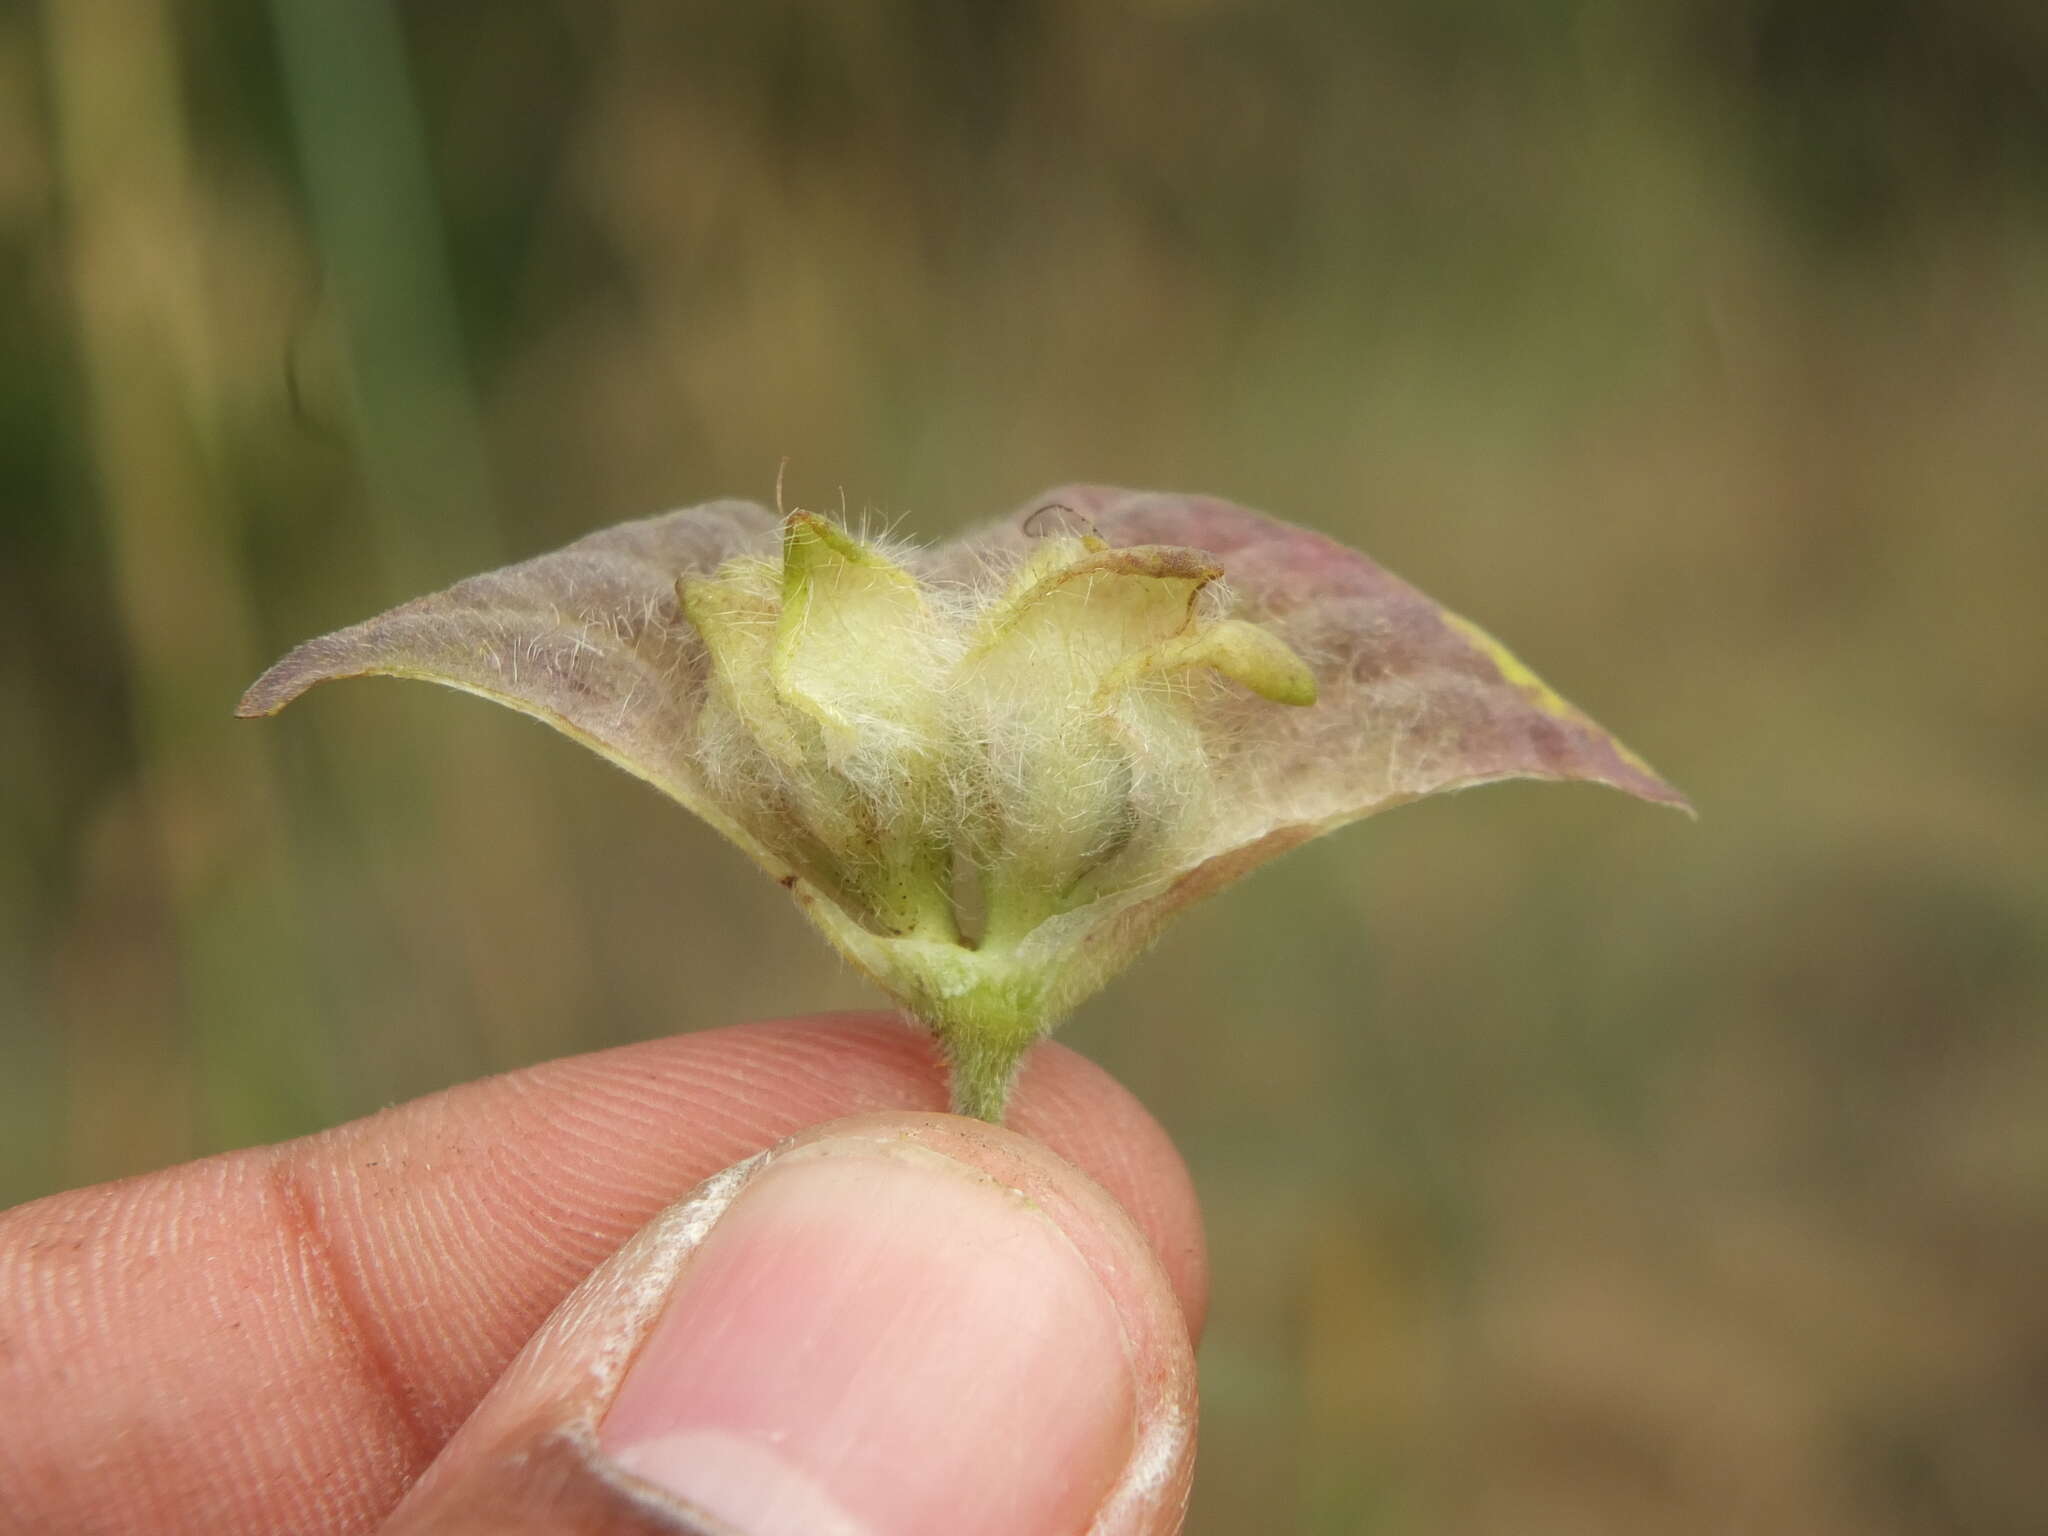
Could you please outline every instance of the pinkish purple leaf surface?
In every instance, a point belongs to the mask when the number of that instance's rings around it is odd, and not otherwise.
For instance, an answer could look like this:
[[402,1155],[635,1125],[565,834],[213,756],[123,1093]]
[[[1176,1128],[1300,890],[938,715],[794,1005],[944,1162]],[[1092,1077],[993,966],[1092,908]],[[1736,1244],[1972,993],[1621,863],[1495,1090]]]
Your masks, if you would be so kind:
[[389,676],[428,680],[484,696],[554,725],[728,829],[708,804],[692,753],[693,724],[707,687],[708,661],[702,641],[680,615],[675,582],[684,573],[709,572],[737,554],[773,555],[778,523],[774,514],[751,502],[723,501],[613,526],[544,556],[473,577],[348,628],[303,643],[263,674],[245,693],[235,712],[242,717],[271,716],[319,682],[356,677]]
[[[1306,710],[1259,709],[1257,728],[1239,735],[1230,768],[1261,807],[1283,820],[1320,825],[1445,790],[1516,777],[1597,782],[1653,802],[1690,810],[1687,799],[1594,721],[1548,688],[1492,639],[1368,558],[1327,537],[1215,498],[1076,486],[1053,491],[1030,505],[1064,504],[1090,520],[1110,544],[1181,544],[1217,556],[1236,601],[1235,614],[1275,631],[1309,662],[1319,684],[1319,704]],[[1028,513],[990,534],[1004,545],[1028,544],[1018,532]]]

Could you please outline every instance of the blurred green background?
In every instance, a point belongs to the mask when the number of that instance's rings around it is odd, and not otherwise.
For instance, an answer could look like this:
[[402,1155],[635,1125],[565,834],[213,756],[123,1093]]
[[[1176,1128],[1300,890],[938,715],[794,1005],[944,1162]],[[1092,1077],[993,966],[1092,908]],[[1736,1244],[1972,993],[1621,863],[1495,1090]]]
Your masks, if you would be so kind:
[[508,713],[428,688],[341,688],[264,727],[228,719],[240,687],[290,642],[613,521],[726,493],[767,497],[784,456],[795,501],[872,507],[936,537],[1074,477],[1221,493],[1337,533],[1490,627],[1694,795],[1700,825],[1588,790],[1514,785],[1402,811],[1311,847],[1195,913],[1066,1032],[1149,1101],[1186,1149],[1211,1217],[1217,1285],[1194,1532],[2037,1532],[2048,1528],[2048,708],[2048,11],[2035,0],[1380,0],[1376,3],[410,4],[381,0],[51,0],[0,10],[0,1187],[7,1201],[325,1124],[471,1075],[662,1032],[871,1000],[735,852],[598,759]]

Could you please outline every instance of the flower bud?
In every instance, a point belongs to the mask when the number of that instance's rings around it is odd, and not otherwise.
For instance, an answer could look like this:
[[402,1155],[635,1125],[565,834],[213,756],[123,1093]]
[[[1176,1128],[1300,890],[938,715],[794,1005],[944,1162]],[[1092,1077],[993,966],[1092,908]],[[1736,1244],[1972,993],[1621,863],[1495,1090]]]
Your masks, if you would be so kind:
[[597,533],[555,554],[477,577],[295,650],[249,689],[240,713],[271,714],[318,681],[371,674],[428,678],[491,697],[563,729],[698,812],[778,879],[832,943],[932,1028],[953,1065],[955,1107],[997,1119],[1022,1051],[1138,953],[1174,912],[1308,837],[1422,795],[1513,776],[1590,780],[1683,808],[1684,798],[1487,635],[1349,549],[1221,501],[1080,487],[1057,499],[1088,532],[1038,532],[1036,514],[932,552],[893,552],[807,512],[778,520],[749,503],[718,503]]

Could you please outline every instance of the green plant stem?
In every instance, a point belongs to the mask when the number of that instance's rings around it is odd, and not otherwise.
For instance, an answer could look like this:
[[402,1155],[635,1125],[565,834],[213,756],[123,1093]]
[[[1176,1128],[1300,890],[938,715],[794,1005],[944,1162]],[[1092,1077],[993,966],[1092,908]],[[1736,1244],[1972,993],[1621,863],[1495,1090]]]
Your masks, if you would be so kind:
[[960,970],[953,972],[950,986],[924,986],[915,1015],[934,1035],[950,1068],[952,1111],[1000,1124],[1022,1057],[1051,1025],[1040,980],[1029,971],[1018,971],[999,952],[954,950]]
[[1036,1040],[1036,1031],[1021,1040],[958,1032],[938,1035],[948,1063],[952,1113],[1001,1124],[1022,1057]]
[[933,1035],[950,1069],[953,1111],[999,1124],[1023,1054],[1055,1023],[1056,1011],[1041,959],[1020,960],[1012,949],[984,943],[977,949],[947,937],[877,935],[828,900],[805,899],[804,910],[836,948],[887,991],[902,1000],[911,1016]]

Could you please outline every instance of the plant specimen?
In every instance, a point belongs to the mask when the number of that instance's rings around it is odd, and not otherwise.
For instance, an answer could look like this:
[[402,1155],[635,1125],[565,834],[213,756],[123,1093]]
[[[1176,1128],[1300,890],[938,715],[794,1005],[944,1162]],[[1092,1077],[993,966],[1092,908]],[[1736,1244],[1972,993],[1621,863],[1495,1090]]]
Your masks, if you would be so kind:
[[295,649],[251,686],[237,713],[269,716],[317,682],[372,674],[421,678],[482,695],[545,721],[664,791],[732,840],[785,887],[829,941],[932,1031],[950,1065],[955,1109],[998,1120],[1023,1052],[1134,958],[1175,912],[1306,839],[1405,801],[1507,777],[1593,781],[1683,809],[1684,797],[1481,630],[1333,540],[1212,498],[1069,486],[1016,517],[932,550],[866,538],[817,515],[724,500],[606,529],[551,554],[481,575]]

